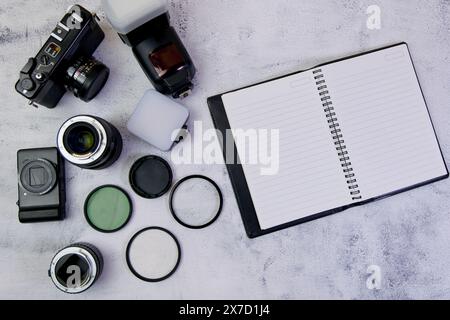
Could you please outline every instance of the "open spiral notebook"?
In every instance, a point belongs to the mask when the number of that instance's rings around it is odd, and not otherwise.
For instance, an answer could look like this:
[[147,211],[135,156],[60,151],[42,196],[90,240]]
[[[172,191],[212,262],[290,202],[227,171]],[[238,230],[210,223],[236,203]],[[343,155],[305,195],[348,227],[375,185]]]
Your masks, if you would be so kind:
[[280,133],[279,153],[280,169],[278,174],[271,176],[261,176],[258,166],[234,163],[227,166],[247,232],[250,237],[255,237],[337,212],[449,177],[449,175],[406,43],[396,45],[324,64],[311,69],[210,98],[208,103],[215,126],[224,134],[229,128],[250,129],[278,129]]

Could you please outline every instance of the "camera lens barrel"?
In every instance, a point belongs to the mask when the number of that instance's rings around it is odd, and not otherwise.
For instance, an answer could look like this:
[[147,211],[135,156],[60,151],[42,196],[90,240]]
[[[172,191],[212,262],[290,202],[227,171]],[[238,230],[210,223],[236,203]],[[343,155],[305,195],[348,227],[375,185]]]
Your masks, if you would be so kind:
[[67,247],[59,251],[52,259],[49,270],[49,275],[56,287],[65,293],[74,294],[82,293],[88,289],[97,281],[101,274],[103,269],[103,258],[99,250],[95,247],[89,244],[83,243],[78,243]]
[[77,97],[86,102],[88,102],[95,98],[104,86],[108,79],[110,71],[108,67],[99,61],[92,57],[80,57],[77,61],[67,69],[65,81],[67,89],[72,92]]
[[86,169],[103,169],[112,165],[120,156],[122,149],[122,138],[119,131],[113,125],[101,118],[87,115],[82,115],[71,118],[63,124],[58,133],[57,142],[58,148],[61,154],[66,160],[79,167]]

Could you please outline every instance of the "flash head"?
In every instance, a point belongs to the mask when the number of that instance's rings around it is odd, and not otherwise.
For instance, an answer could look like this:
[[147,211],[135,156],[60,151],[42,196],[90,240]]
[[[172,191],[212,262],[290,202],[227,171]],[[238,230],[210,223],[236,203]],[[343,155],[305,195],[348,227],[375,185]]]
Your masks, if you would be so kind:
[[167,4],[165,0],[135,0],[131,3],[123,0],[101,0],[107,18],[124,43],[131,47],[135,56],[143,70],[157,91],[167,95],[171,95],[176,98],[187,96],[193,87],[192,81],[197,71],[184,45],[174,29],[170,24],[169,16],[167,10]]
[[119,34],[126,35],[151,20],[167,12],[166,1],[164,0],[135,0],[131,3],[123,0],[105,0],[103,3],[103,7],[110,23]]

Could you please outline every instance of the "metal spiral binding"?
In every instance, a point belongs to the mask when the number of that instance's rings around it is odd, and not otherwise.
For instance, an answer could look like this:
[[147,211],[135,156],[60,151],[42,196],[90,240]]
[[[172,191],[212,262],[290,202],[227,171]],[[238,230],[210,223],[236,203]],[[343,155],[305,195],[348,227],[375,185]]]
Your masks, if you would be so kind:
[[343,134],[339,124],[327,84],[321,69],[320,68],[313,71],[314,78],[317,86],[326,117],[327,122],[331,131],[332,138],[337,151],[338,151],[338,156],[345,175],[346,182],[353,200],[361,200],[362,198],[356,176],[354,172],[347,147],[345,143]]

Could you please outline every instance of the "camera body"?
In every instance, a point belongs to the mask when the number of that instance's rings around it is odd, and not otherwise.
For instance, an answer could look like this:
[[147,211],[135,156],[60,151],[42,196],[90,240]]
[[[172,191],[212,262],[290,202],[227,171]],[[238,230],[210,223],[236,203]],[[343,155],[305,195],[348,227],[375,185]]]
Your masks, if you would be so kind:
[[96,16],[77,4],[70,8],[51,34],[49,38],[34,58],[30,58],[20,73],[20,77],[15,86],[16,91],[31,101],[29,103],[35,106],[41,105],[50,108],[54,108],[63,96],[67,90],[72,91],[74,95],[85,101],[89,101],[101,90],[109,75],[109,68],[92,58],[92,55],[103,40],[105,36],[97,22]]
[[103,0],[102,2],[107,18],[124,43],[131,47],[135,56],[143,70],[157,91],[167,95],[171,95],[175,98],[184,97],[188,95],[193,87],[192,81],[195,75],[196,70],[191,58],[175,30],[170,24],[166,1],[162,0],[135,0],[131,3],[121,0]]
[[31,149],[19,150],[17,154],[18,178],[18,195],[19,199],[17,203],[19,207],[19,220],[23,223],[39,222],[63,220],[65,216],[65,173],[64,162],[56,148],[40,148],[38,149]]

